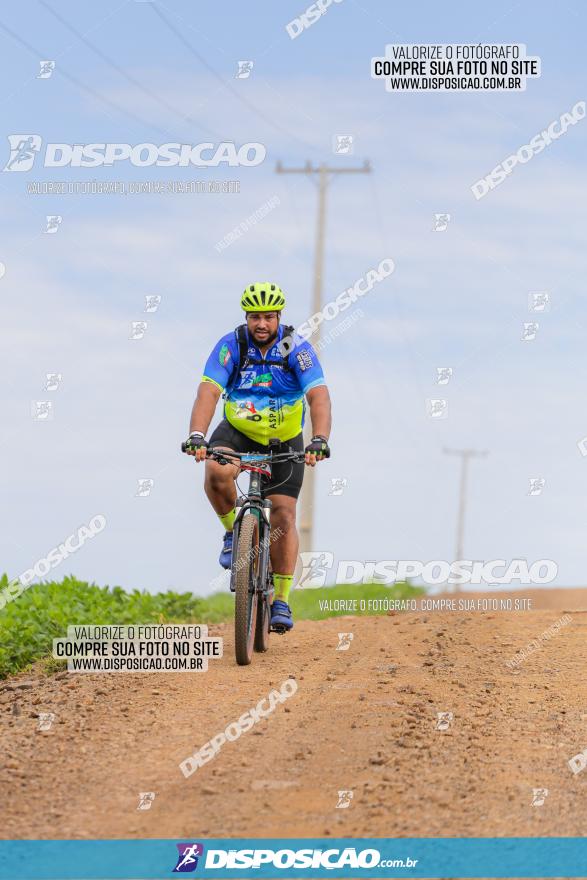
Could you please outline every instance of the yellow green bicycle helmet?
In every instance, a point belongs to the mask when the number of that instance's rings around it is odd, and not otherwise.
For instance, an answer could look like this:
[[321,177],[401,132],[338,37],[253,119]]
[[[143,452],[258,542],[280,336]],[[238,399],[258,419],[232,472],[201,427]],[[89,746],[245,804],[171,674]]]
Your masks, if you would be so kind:
[[246,312],[257,312],[280,311],[284,308],[286,300],[281,288],[276,284],[268,282],[254,282],[247,287],[244,291],[241,298],[241,307]]

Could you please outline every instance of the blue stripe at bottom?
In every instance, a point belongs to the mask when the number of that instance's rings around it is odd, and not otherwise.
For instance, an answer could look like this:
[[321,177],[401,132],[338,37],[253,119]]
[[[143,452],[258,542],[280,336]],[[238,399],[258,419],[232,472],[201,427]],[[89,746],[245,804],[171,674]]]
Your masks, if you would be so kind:
[[[209,839],[195,837],[178,840],[38,840],[0,841],[0,880],[156,880],[183,876],[189,878],[309,878],[313,877],[416,878],[512,878],[587,877],[587,840],[582,838],[486,838],[464,839],[443,838],[299,839]],[[173,871],[181,861],[182,868]]]

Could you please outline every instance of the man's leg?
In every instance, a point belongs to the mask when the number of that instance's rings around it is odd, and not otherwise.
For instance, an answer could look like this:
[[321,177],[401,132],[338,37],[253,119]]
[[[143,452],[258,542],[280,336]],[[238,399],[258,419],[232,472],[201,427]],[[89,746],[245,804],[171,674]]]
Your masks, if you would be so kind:
[[[225,537],[219,562],[225,568],[230,568],[232,552],[232,534],[235,517],[236,487],[235,480],[239,471],[238,466],[232,464],[222,465],[212,459],[208,459],[205,464],[205,481],[204,486],[207,497],[225,529]],[[214,449],[232,451],[228,446],[215,446]]]
[[[239,467],[233,464],[221,465],[212,459],[208,459],[205,464],[205,481],[204,486],[206,494],[212,506],[224,525],[223,517],[229,515],[232,511],[234,520],[234,511],[236,499],[236,491],[235,480],[238,475]],[[214,451],[235,451],[226,446],[215,446]]]
[[296,525],[296,503],[297,499],[287,495],[271,494],[272,507],[271,516],[271,537],[270,552],[275,588],[274,601],[288,602],[298,553],[299,541]]

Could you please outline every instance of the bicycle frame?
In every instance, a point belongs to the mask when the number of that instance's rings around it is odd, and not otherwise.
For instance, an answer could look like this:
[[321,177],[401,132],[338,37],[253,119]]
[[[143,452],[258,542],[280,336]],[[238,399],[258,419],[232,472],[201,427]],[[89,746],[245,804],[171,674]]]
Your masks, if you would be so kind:
[[[306,452],[291,450],[281,453],[276,451],[282,443],[274,437],[269,442],[268,453],[238,453],[232,450],[208,450],[205,458],[213,458],[221,465],[232,464],[249,472],[249,486],[247,494],[237,497],[235,519],[233,527],[233,553],[231,567],[230,590],[235,593],[235,652],[238,665],[247,665],[251,662],[253,651],[262,653],[268,650],[268,637],[270,632],[282,634],[287,630],[283,624],[271,625],[271,606],[274,590],[270,559],[271,513],[272,501],[264,496],[264,479],[271,478],[273,464],[286,461],[304,461]],[[188,452],[191,447],[190,440],[182,443],[182,452]],[[246,531],[242,549],[240,546],[243,527]],[[238,549],[235,563],[234,548]],[[256,530],[258,542],[254,542]],[[250,564],[253,558],[256,564]]]
[[[259,579],[262,583],[255,583],[254,588],[265,597],[268,592],[268,578],[262,576],[267,574],[269,567],[270,519],[272,504],[271,500],[263,497],[262,481],[264,476],[270,477],[271,473],[270,464],[263,467],[251,467],[249,471],[249,488],[246,495],[238,497],[236,503],[236,515],[233,530],[233,546],[238,546],[240,524],[246,513],[252,513],[257,516],[259,524],[259,562],[257,569],[261,576]],[[241,457],[241,462],[253,461],[267,457],[252,454]],[[231,571],[231,590],[234,591],[234,571]]]
[[[208,457],[216,458],[221,464],[246,464],[243,468],[250,472],[249,489],[247,495],[237,497],[235,522],[233,528],[233,546],[238,546],[240,525],[245,514],[251,511],[257,517],[259,530],[259,565],[257,569],[261,574],[254,586],[255,590],[263,595],[265,602],[271,591],[271,583],[267,575],[270,570],[269,566],[270,520],[272,501],[263,497],[263,477],[271,477],[273,463],[286,460],[293,461],[304,461],[304,452],[276,453],[275,449],[280,446],[280,441],[274,438],[269,441],[269,454],[251,453],[237,453],[231,450],[210,451]],[[234,581],[235,573],[232,568],[230,590],[235,591]],[[189,440],[181,444],[182,452],[188,452]]]

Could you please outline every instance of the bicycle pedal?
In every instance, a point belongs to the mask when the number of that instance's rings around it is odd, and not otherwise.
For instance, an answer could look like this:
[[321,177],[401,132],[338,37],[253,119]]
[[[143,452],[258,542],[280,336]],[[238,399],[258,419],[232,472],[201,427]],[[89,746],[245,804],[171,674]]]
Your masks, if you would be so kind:
[[278,624],[271,627],[270,631],[274,633],[282,635],[286,633],[288,628],[281,624]]

